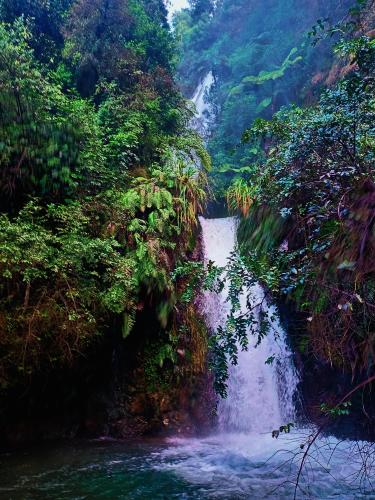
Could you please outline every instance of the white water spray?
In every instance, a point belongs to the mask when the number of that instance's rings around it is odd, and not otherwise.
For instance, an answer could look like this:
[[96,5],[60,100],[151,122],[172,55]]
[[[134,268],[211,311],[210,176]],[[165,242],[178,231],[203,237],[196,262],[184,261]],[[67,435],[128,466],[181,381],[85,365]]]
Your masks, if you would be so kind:
[[[250,289],[251,303],[257,317],[262,307],[271,321],[271,328],[269,333],[259,346],[255,347],[257,340],[249,331],[248,351],[243,351],[239,347],[238,365],[230,368],[228,384],[228,397],[220,402],[218,412],[220,430],[224,432],[242,432],[251,433],[268,432],[290,422],[294,422],[295,417],[294,400],[298,383],[298,377],[292,361],[292,355],[287,345],[285,335],[280,323],[275,306],[268,304],[263,288],[258,284]],[[201,218],[205,256],[206,262],[213,261],[220,267],[226,266],[231,253],[235,250],[237,222],[235,218],[215,219],[210,220]],[[192,99],[198,114],[191,125],[206,139],[208,134],[213,113],[212,107],[208,101],[208,97],[215,80],[212,72],[208,72],[198,86]],[[208,293],[206,297],[205,312],[210,329],[214,332],[220,325],[224,327],[230,308],[228,301],[228,285],[221,294]],[[246,313],[248,306],[247,294],[243,293],[240,299],[242,313]],[[266,364],[266,360],[275,360],[270,364]]]
[[197,87],[195,92],[191,100],[194,104],[196,109],[196,115],[192,122],[191,126],[198,132],[200,133],[203,138],[207,138],[213,115],[213,110],[211,105],[208,100],[209,94],[215,81],[212,71],[209,71]]
[[[275,306],[267,304],[264,291],[259,284],[255,284],[250,291],[250,301],[257,317],[262,307],[271,321],[270,333],[264,338],[259,346],[255,347],[257,340],[249,330],[249,346],[247,351],[242,351],[239,346],[238,365],[230,368],[228,387],[228,397],[220,402],[218,410],[219,423],[221,431],[254,433],[259,432],[269,432],[295,419],[294,401],[298,380],[291,353],[286,343],[285,334],[281,326]],[[219,266],[225,266],[230,255],[236,249],[236,218],[216,219],[209,220],[201,218],[205,256],[206,261],[212,260]],[[228,286],[220,295],[209,293],[206,297],[205,311],[210,328],[214,331],[220,325],[224,325],[230,309],[228,301]],[[243,293],[240,299],[241,310],[244,314],[248,309],[247,294]],[[266,360],[275,359],[271,364],[266,364]]]

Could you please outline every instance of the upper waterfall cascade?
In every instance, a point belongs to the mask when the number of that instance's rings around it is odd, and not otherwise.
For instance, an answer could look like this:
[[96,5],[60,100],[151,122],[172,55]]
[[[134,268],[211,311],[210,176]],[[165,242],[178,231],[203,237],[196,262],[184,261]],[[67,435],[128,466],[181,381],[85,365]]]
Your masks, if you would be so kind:
[[206,138],[209,131],[210,125],[212,119],[213,113],[212,105],[208,102],[208,96],[215,82],[215,80],[212,71],[209,71],[197,87],[195,92],[191,100],[195,106],[196,110],[196,115],[192,122],[192,127],[196,130],[201,134],[203,138]]

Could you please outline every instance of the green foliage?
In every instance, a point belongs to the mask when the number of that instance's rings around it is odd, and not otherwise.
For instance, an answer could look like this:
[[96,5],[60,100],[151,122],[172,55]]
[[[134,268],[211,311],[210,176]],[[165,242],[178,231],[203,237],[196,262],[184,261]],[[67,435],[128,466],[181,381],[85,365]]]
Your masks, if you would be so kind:
[[12,23],[18,18],[23,17],[27,23],[31,33],[30,44],[34,51],[36,58],[46,64],[53,67],[57,64],[64,42],[62,31],[65,17],[72,3],[72,0],[56,0],[52,1],[36,0],[0,0],[0,19],[8,23]]
[[198,20],[204,16],[208,15],[213,13],[214,9],[214,4],[213,0],[189,0],[190,5],[191,7],[193,19],[197,21]]
[[219,294],[223,289],[224,285],[224,281],[221,279],[224,269],[216,266],[212,261],[209,261],[206,266],[201,262],[190,261],[177,265],[172,274],[172,279],[176,281],[182,278],[187,280],[185,284],[184,289],[181,293],[181,301],[185,303],[191,303],[196,299],[196,290],[207,291],[211,291]]
[[[298,56],[293,59],[292,57],[299,51],[295,46],[290,52],[286,59],[283,62],[280,67],[272,71],[262,71],[256,76],[248,76],[242,79],[242,84],[250,84],[263,85],[268,82],[277,80],[280,78],[284,77],[286,70],[303,60],[302,56]],[[263,107],[267,107],[272,101],[270,98],[266,99],[259,105]],[[264,102],[269,103],[265,106]]]
[[[24,200],[28,194],[39,195],[50,193],[54,195],[66,196],[74,189],[80,177],[79,167],[80,161],[77,144],[85,142],[85,128],[90,116],[90,106],[77,99],[71,99],[62,92],[61,86],[53,81],[42,73],[42,68],[35,62],[32,51],[28,45],[31,36],[26,27],[21,21],[16,21],[15,26],[0,25],[0,79],[2,83],[0,99],[1,108],[0,153],[0,160],[2,167],[2,174],[0,188],[4,201],[16,205]],[[81,122],[78,118],[78,113],[88,116]]]
[[174,372],[167,368],[173,366],[177,363],[176,340],[172,338],[172,342],[164,343],[160,340],[149,343],[145,351],[145,360],[144,369],[147,387],[148,391],[152,392],[159,391],[166,391],[170,390]]
[[331,407],[325,403],[322,403],[320,406],[321,411],[324,415],[332,417],[338,417],[345,416],[350,414],[350,409],[352,405],[352,404],[349,400],[348,402],[344,402],[339,404],[334,407]]
[[227,191],[227,204],[230,210],[233,211],[239,210],[245,218],[247,216],[255,200],[255,195],[254,191],[251,185],[249,185],[243,178],[239,177],[234,180],[230,186]]
[[243,135],[250,148],[263,146],[265,155],[260,155],[248,182],[257,194],[257,205],[241,224],[240,237],[242,254],[258,263],[253,269],[259,276],[273,274],[274,264],[278,269],[270,285],[288,296],[308,318],[309,336],[301,338],[301,347],[305,353],[309,351],[335,365],[358,374],[373,369],[374,316],[372,307],[374,274],[372,264],[374,245],[372,226],[373,216],[375,139],[374,122],[375,115],[374,98],[375,45],[372,40],[358,31],[350,32],[337,45],[337,50],[349,58],[349,72],[347,77],[323,93],[317,105],[303,109],[296,107],[281,110],[269,121],[259,120]]
[[296,425],[292,423],[288,423],[288,424],[280,426],[281,427],[277,430],[273,430],[272,433],[272,437],[276,439],[281,435],[279,434],[290,434],[291,430]]
[[[177,285],[171,276],[175,263],[186,261],[196,231],[198,214],[204,207],[207,195],[206,169],[210,169],[210,159],[199,137],[188,129],[190,112],[173,81],[175,50],[173,38],[168,29],[164,3],[158,0],[90,0],[45,2],[39,1],[12,2],[0,0],[0,277],[0,384],[3,388],[25,382],[31,377],[72,363],[102,336],[116,330],[125,340],[137,326],[137,320],[146,305],[154,311],[160,323],[159,339],[162,347],[156,359],[159,367],[167,358],[172,364],[177,361],[175,346],[171,347],[168,330],[177,320]],[[192,328],[192,339],[198,328]]]
[[31,202],[23,208],[15,219],[11,220],[4,213],[0,219],[0,245],[1,249],[0,262],[1,283],[0,288],[0,317],[1,385],[6,386],[16,381],[19,375],[30,375],[37,369],[49,370],[52,366],[70,362],[95,339],[110,314],[133,306],[134,288],[132,277],[134,263],[119,253],[119,244],[113,238],[103,239],[90,234],[90,221],[79,203],[66,206],[51,205],[45,209]]
[[208,9],[197,17],[194,1],[189,10],[182,11],[175,19],[175,31],[180,42],[181,60],[178,69],[182,85],[186,93],[191,96],[202,77],[212,70],[215,77],[215,83],[210,93],[209,99],[215,114],[215,124],[208,142],[208,148],[213,158],[213,167],[212,177],[218,196],[225,197],[224,191],[241,169],[255,161],[257,154],[239,142],[244,129],[258,117],[269,118],[283,106],[293,102],[301,103],[313,99],[315,91],[326,79],[331,68],[333,57],[329,48],[332,42],[329,38],[314,48],[306,33],[318,18],[325,19],[325,24],[329,25],[328,17],[334,21],[341,18],[353,0],[331,3],[321,0],[313,3],[290,0],[279,2],[260,2],[252,0],[224,0],[216,3],[215,11]]

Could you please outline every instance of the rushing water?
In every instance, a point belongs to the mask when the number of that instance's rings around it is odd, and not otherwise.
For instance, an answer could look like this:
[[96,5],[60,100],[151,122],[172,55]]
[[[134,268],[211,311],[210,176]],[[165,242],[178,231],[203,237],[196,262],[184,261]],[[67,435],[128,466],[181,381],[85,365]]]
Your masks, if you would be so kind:
[[213,115],[213,110],[208,98],[215,81],[212,71],[209,71],[198,85],[194,94],[191,100],[195,106],[196,110],[196,115],[191,124],[194,129],[198,131],[203,138],[207,140]]
[[[0,455],[0,498],[9,500],[54,499],[58,500],[83,499],[127,499],[131,500],[176,499],[203,499],[249,500],[261,498],[288,499],[293,497],[294,485],[288,481],[297,470],[297,465],[289,462],[290,456],[299,442],[300,437],[275,440],[268,435],[238,434],[217,435],[203,439],[178,439],[166,441],[144,440],[137,442],[95,442],[33,450],[28,452]],[[318,460],[310,464],[302,483],[304,493],[300,492],[297,498],[331,499],[346,499],[375,498],[370,489],[357,490],[351,476],[357,469],[355,465],[358,454],[345,443],[335,451],[334,461],[328,465],[328,458],[338,443],[332,440],[328,443],[321,442]]]
[[[269,432],[295,419],[294,402],[298,380],[293,364],[292,357],[285,340],[285,334],[279,322],[275,307],[267,303],[262,287],[258,283],[249,291],[251,304],[257,314],[261,307],[272,321],[270,334],[261,343],[259,347],[255,348],[257,340],[249,331],[249,348],[245,351],[239,350],[238,365],[231,368],[228,386],[228,397],[219,404],[219,416],[220,426],[223,431],[262,432]],[[235,218],[212,219],[208,220],[202,218],[201,223],[206,261],[213,261],[220,266],[225,266],[236,245],[236,233],[237,223]],[[227,300],[229,286],[226,286],[220,296],[211,293],[206,296],[206,313],[209,324],[214,332],[219,325],[225,323],[230,306]],[[247,294],[243,293],[240,299],[242,314],[247,312]],[[266,360],[274,358],[273,364],[266,364]]]
[[[271,332],[256,349],[253,336],[249,333],[249,350],[240,352],[237,366],[231,368],[228,389],[228,398],[218,405],[218,426],[209,437],[192,439],[144,440],[129,442],[105,441],[80,442],[70,445],[53,446],[0,455],[0,497],[8,500],[49,499],[64,500],[77,499],[143,499],[206,499],[245,500],[265,498],[284,499],[293,498],[300,462],[315,429],[299,429],[275,439],[271,435],[272,430],[295,419],[294,403],[298,379],[289,349],[274,306],[266,303],[263,290],[258,284],[251,289],[251,305],[258,312],[262,306],[273,319]],[[363,459],[375,452],[370,443],[341,442],[331,437],[319,437],[310,451],[297,491],[297,498],[334,499],[346,499],[375,498],[374,488],[363,473]],[[201,220],[206,261],[211,260],[224,267],[236,243],[236,223],[234,218]],[[214,82],[212,73],[208,73],[198,87],[193,99],[198,114],[193,125],[205,136],[209,128],[208,117],[211,111],[206,98]],[[204,311],[213,330],[225,321],[228,311],[227,288],[219,295],[207,294]],[[365,471],[374,477],[375,465],[367,459]],[[247,303],[245,294],[241,299],[241,310],[246,311]],[[264,363],[271,356],[276,359],[271,365]]]
[[172,24],[172,19],[174,14],[180,10],[189,6],[188,0],[166,0],[165,2],[169,12],[168,19],[170,24]]
[[[0,455],[0,499],[135,499],[241,499],[246,500],[262,498],[293,499],[300,462],[312,431],[301,429],[274,439],[269,431],[294,417],[293,400],[298,380],[284,336],[274,309],[274,334],[264,340],[260,347],[254,348],[251,338],[248,352],[240,353],[238,366],[231,369],[228,400],[221,402],[218,409],[219,424],[209,437],[191,439],[145,440],[130,442],[105,441],[85,442]],[[301,478],[297,498],[335,499],[375,498],[374,490],[364,476],[359,473],[365,454],[372,450],[369,443],[340,442],[333,437],[319,437],[312,448]],[[235,219],[201,220],[206,258],[224,267],[228,256],[235,246]],[[212,328],[224,321],[228,310],[227,294],[225,289],[221,295],[208,295],[206,301],[206,313]],[[255,286],[252,295],[256,305],[264,298],[261,287]],[[266,365],[264,361],[272,353],[278,360],[272,365]],[[370,475],[375,471],[374,464],[368,461],[366,467]],[[242,308],[247,306],[242,300]]]

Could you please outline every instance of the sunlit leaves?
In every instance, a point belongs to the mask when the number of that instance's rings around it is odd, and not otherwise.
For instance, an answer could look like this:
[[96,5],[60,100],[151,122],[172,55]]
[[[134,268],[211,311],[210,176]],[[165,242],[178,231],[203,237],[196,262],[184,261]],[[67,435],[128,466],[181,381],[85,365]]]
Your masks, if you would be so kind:
[[227,191],[227,203],[230,210],[235,211],[239,210],[245,218],[247,217],[251,208],[255,201],[256,197],[255,191],[254,187],[244,180],[244,179],[240,177],[235,179]]

